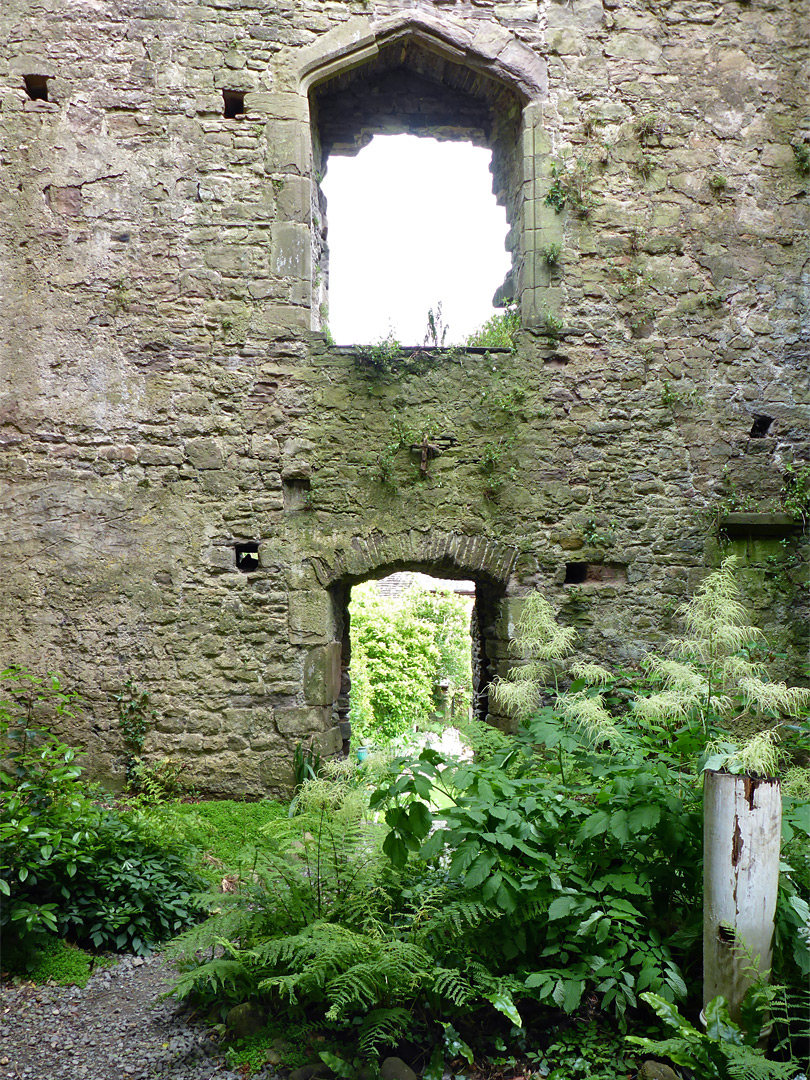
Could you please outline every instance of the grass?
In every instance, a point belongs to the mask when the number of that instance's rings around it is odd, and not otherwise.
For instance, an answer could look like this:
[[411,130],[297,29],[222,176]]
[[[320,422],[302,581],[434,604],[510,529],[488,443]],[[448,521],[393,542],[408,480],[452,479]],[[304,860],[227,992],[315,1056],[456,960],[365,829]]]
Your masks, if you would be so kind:
[[[189,844],[203,853],[204,863],[217,865],[227,872],[235,872],[253,861],[256,851],[262,847],[263,829],[272,823],[287,820],[288,805],[270,800],[250,803],[223,800],[197,803],[175,803],[162,808],[162,812],[174,818],[181,827]],[[222,876],[219,867],[216,874]]]

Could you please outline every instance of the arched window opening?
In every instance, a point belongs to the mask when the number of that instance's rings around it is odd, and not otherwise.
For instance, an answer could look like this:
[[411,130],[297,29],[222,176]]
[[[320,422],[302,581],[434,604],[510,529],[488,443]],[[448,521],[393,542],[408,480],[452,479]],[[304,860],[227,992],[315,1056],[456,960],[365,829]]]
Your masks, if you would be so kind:
[[474,718],[485,721],[488,711],[488,688],[496,670],[495,624],[502,591],[485,581],[438,578],[424,572],[398,569],[394,573],[339,585],[336,597],[342,632],[342,685],[337,707],[339,719],[345,722],[344,750],[362,745],[388,745],[391,741],[430,735],[439,738],[445,730]]
[[[523,103],[515,90],[484,72],[457,62],[415,37],[399,38],[382,47],[363,64],[316,83],[309,92],[316,177],[322,179],[337,157],[354,157],[378,135],[391,136],[407,135],[427,137],[428,142],[459,143],[491,151],[491,188],[496,204],[503,208],[509,230],[506,239],[505,279],[494,283],[498,308],[518,297],[522,282],[522,257],[519,240],[522,231],[523,177],[518,138]],[[314,307],[322,325],[328,323],[330,275],[326,200],[318,185],[314,186],[313,224]],[[406,215],[408,231],[413,235],[418,231],[432,197],[425,166],[415,165],[390,171],[383,187],[391,219],[405,217],[403,202],[394,196],[395,184],[428,180],[423,213],[417,208]],[[414,309],[400,340],[407,344],[441,344],[440,340],[429,340],[427,310],[446,300],[442,295],[432,296],[426,306],[424,295],[414,302]],[[414,292],[414,270],[404,286],[391,283],[389,268],[397,262],[398,251],[379,251],[365,259],[373,276],[389,285],[387,292]],[[492,309],[488,305],[473,326],[454,325],[447,306],[442,312],[450,330],[445,344],[462,337],[488,319]],[[418,276],[437,262],[428,224],[425,238],[421,243],[422,256]],[[484,269],[493,263],[490,247],[472,255],[465,253],[465,262]],[[383,326],[388,327],[387,301],[369,300],[367,306],[379,308]],[[466,229],[473,238],[479,234],[477,211],[470,211]],[[352,278],[347,287],[364,296],[364,287]],[[465,177],[456,182],[459,200],[466,191]],[[337,335],[345,340],[348,333],[341,322]]]

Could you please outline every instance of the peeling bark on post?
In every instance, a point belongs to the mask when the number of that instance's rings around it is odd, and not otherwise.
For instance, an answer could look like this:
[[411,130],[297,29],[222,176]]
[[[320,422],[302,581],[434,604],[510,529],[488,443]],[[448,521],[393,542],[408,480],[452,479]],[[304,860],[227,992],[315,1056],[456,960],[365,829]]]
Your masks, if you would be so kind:
[[778,884],[781,829],[781,793],[779,780],[774,778],[759,779],[709,771],[704,776],[704,968],[703,1006],[720,993],[728,1000],[732,1018],[739,1019],[740,1005],[747,990],[760,974],[766,974],[771,968],[774,921]]

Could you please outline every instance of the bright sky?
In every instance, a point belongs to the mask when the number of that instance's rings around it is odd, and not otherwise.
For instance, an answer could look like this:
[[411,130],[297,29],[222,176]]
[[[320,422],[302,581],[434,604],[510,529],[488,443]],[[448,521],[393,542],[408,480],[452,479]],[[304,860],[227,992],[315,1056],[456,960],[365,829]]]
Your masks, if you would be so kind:
[[400,343],[408,345],[424,343],[428,310],[441,300],[443,323],[448,326],[447,344],[460,343],[494,313],[490,299],[510,268],[510,258],[504,247],[507,225],[504,209],[496,204],[489,169],[491,151],[466,143],[446,142],[409,135],[378,136],[355,157],[331,156],[322,186],[326,195],[330,262],[329,326],[336,344],[371,344],[392,333]]

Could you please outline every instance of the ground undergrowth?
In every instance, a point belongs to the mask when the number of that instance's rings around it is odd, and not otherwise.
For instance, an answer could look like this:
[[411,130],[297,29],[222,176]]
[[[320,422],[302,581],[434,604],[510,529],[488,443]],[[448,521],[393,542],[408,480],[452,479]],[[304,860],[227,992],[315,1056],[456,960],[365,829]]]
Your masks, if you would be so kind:
[[[471,723],[461,732],[469,752],[459,758],[430,747],[394,757],[390,751],[306,770],[293,804],[182,801],[150,788],[115,804],[84,784],[73,752],[34,720],[77,705],[56,679],[40,680],[16,668],[3,673],[10,691],[0,707],[4,745],[0,823],[0,884],[4,966],[25,978],[85,979],[94,955],[113,949],[146,952],[162,944],[180,967],[174,993],[221,1032],[232,1068],[324,1066],[347,1080],[375,1077],[384,1057],[398,1055],[429,1080],[457,1077],[631,1078],[648,1057],[669,1062],[685,1080],[798,1079],[808,1071],[810,873],[807,694],[767,679],[767,659],[734,598],[733,566],[724,565],[684,611],[685,636],[641,671],[615,672],[572,657],[575,639],[539,597],[529,598],[516,635],[514,668],[492,691],[515,719],[514,735]],[[741,1016],[733,1020],[722,998],[705,1005],[706,1027],[701,1027],[702,811],[700,773],[703,765],[783,778],[783,859],[772,972],[755,971]],[[754,738],[735,739],[738,722],[753,724]],[[765,1055],[760,1037],[772,1025]]]

